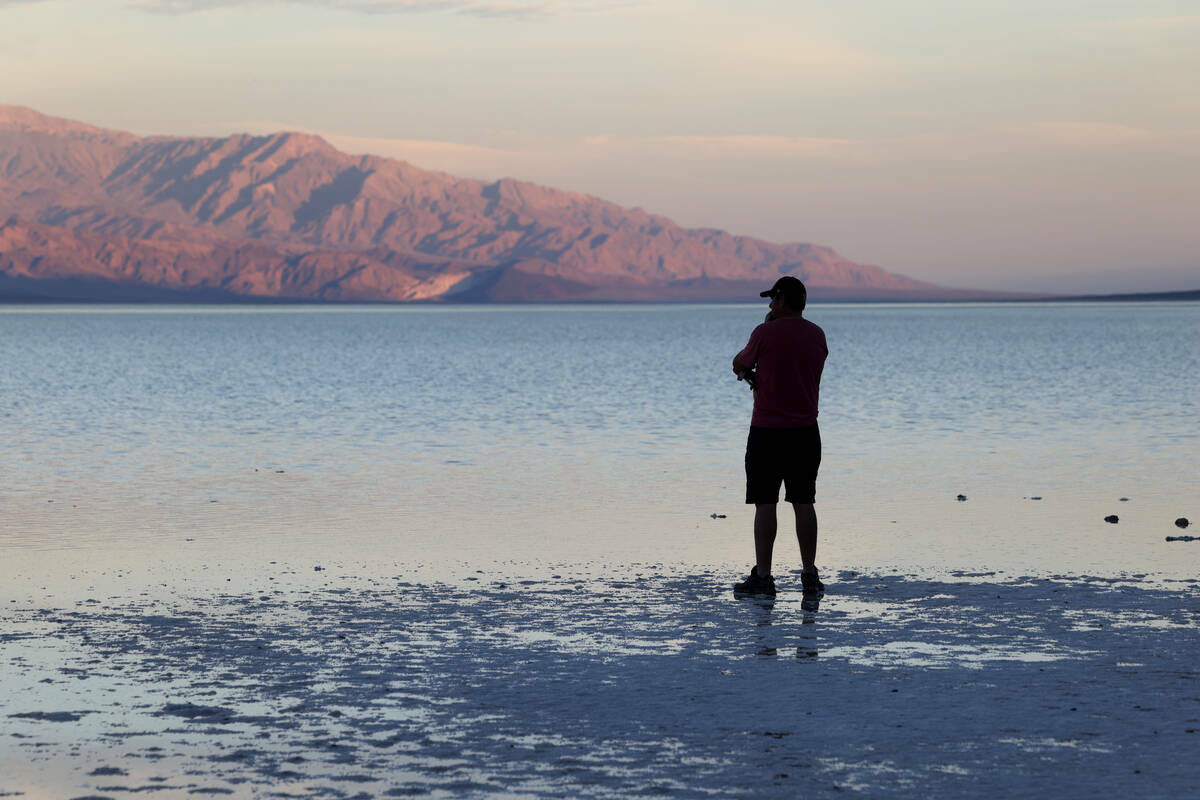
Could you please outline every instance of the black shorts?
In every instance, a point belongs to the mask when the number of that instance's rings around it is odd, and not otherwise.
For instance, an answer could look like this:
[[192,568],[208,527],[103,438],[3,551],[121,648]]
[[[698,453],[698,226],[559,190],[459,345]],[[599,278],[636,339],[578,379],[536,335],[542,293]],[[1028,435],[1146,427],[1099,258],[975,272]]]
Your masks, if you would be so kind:
[[746,478],[746,504],[777,504],[781,482],[786,486],[785,502],[808,504],[815,502],[815,485],[821,458],[821,440],[818,424],[802,428],[770,428],[750,426],[745,458]]

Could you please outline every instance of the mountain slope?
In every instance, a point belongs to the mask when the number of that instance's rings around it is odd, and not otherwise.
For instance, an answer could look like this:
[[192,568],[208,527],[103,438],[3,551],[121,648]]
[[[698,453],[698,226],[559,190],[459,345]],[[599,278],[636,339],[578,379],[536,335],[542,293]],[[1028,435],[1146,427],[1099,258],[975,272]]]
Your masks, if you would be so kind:
[[248,296],[338,300],[727,299],[747,299],[782,274],[798,275],[815,290],[826,288],[842,296],[938,296],[941,288],[844,259],[828,248],[807,244],[777,245],[712,229],[683,229],[669,219],[586,196],[507,179],[490,183],[422,170],[399,160],[342,154],[318,136],[294,133],[216,138],[140,137],[40,115],[28,109],[0,105],[0,218],[11,218],[0,233],[0,261],[9,276],[24,281],[48,280],[48,262],[60,281],[72,273],[119,286],[151,286],[173,291],[210,290]]

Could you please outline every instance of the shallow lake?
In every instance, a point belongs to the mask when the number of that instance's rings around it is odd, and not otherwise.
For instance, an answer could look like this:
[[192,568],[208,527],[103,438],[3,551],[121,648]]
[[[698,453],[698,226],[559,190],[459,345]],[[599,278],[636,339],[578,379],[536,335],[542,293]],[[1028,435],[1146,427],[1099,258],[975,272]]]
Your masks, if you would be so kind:
[[728,366],[764,312],[759,306],[621,306],[354,308],[11,308],[0,310],[0,505],[0,794],[33,798],[196,797],[742,797],[770,788],[808,797],[1092,796],[1102,792],[1190,798],[1200,783],[1195,762],[1200,542],[1167,542],[1177,517],[1199,518],[1197,393],[1200,305],[815,305],[807,314],[827,331],[831,352],[822,388],[824,461],[817,491],[825,597],[800,596],[788,523],[776,559],[778,601],[734,600],[728,588],[749,566],[751,512],[742,502],[742,456],[752,397]]
[[[517,307],[5,307],[0,312],[0,436],[4,443],[0,551],[9,579],[55,581],[73,567],[262,563],[340,558],[367,566],[422,563],[447,572],[495,561],[726,564],[736,574],[749,564],[750,510],[743,505],[742,456],[752,397],[727,366],[765,310],[760,306],[583,306]],[[1200,303],[1178,304],[814,305],[805,314],[826,330],[831,352],[822,384],[824,459],[818,489],[823,568],[984,569],[1037,572],[1193,574],[1200,546],[1165,542],[1179,516],[1200,517]],[[799,565],[787,524],[777,559],[784,569]]]

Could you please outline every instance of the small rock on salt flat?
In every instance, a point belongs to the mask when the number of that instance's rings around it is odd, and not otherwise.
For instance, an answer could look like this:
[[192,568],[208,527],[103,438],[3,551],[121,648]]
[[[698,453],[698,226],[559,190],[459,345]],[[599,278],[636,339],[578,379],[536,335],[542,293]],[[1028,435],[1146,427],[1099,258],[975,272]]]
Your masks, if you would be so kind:
[[126,776],[129,774],[124,770],[117,767],[112,767],[105,766],[99,767],[87,774],[90,776]]

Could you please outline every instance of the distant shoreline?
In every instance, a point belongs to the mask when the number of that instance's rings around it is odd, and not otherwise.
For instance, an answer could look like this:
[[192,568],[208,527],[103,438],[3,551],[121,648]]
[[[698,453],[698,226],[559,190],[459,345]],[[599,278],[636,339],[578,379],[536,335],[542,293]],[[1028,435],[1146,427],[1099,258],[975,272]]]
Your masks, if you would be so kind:
[[1077,295],[1046,298],[1042,301],[1065,302],[1136,302],[1193,301],[1200,300],[1200,289],[1182,291],[1143,293],[1134,293],[1091,295]]
[[[456,301],[451,298],[417,301],[331,301],[307,298],[249,297],[220,293],[149,292],[141,297],[68,296],[0,294],[0,306],[96,305],[141,306],[155,305],[250,306],[270,307],[288,305],[313,306],[415,307],[513,305],[700,305],[756,303],[758,298],[727,298],[685,299],[672,298],[539,300],[527,301]],[[875,304],[948,304],[1128,302],[1200,302],[1200,289],[1168,292],[1073,295],[1058,295],[988,292],[959,296],[870,295],[861,297],[841,296],[810,296],[809,305],[848,303]]]

